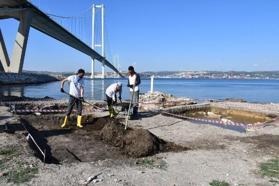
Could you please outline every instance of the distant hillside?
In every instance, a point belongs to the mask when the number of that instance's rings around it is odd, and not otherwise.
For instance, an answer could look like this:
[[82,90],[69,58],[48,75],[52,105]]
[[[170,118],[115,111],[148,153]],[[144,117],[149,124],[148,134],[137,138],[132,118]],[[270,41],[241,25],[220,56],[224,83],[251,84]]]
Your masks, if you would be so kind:
[[[255,71],[251,72],[243,71],[160,71],[156,72],[152,71],[148,71],[144,72],[140,72],[142,78],[149,78],[153,75],[158,78],[179,78],[196,79],[200,78],[207,79],[279,79],[279,71]],[[37,71],[25,71],[26,73],[39,74],[46,74],[61,79],[62,77],[66,77],[75,73],[76,72],[57,72]],[[106,72],[106,77],[110,78],[117,77],[118,77],[114,72],[108,71],[110,72]],[[99,72],[95,72],[95,77],[100,77],[101,73]],[[120,72],[125,76],[126,76],[127,72],[122,71],[124,72]],[[86,76],[90,76],[91,74],[92,73],[88,72],[87,71]]]
[[149,77],[153,75],[158,78],[188,78],[193,79],[197,78],[216,79],[279,79],[279,71],[256,71],[252,72],[240,71],[228,71],[224,72],[220,71],[160,71],[158,72],[143,72],[141,73],[142,77]]

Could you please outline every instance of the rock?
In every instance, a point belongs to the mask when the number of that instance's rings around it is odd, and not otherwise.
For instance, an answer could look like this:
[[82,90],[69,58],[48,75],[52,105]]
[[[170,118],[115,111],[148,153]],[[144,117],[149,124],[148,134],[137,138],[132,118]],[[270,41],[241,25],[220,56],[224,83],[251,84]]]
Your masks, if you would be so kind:
[[207,112],[207,115],[211,118],[221,119],[220,118],[221,116],[216,114],[212,112]]
[[93,179],[93,183],[103,182],[102,181],[104,180],[100,178],[96,179]]
[[114,179],[114,182],[118,183],[122,181],[121,179],[116,179],[118,178]]
[[107,174],[109,177],[113,177],[115,175],[113,173],[109,173]]
[[195,103],[194,101],[188,98],[177,98],[169,94],[167,94],[160,92],[149,93],[151,92],[147,93],[142,95],[140,95],[140,105],[139,105],[141,110],[146,110],[144,111],[151,110],[157,110],[161,108],[162,106],[165,107],[169,107],[183,105],[191,104]]
[[97,177],[103,173],[98,173],[98,174],[88,177],[86,180],[81,182],[82,185],[87,185],[93,181],[95,183],[103,181],[103,179]]

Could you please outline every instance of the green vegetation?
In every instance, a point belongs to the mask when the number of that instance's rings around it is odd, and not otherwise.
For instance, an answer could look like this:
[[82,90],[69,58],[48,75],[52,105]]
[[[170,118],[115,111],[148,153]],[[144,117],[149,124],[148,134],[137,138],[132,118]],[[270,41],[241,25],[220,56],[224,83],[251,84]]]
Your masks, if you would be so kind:
[[0,180],[13,183],[15,184],[19,184],[30,181],[38,172],[38,167],[35,165],[30,164],[24,161],[18,159],[20,153],[18,149],[18,147],[11,147],[7,147],[1,148],[0,153],[0,172],[3,176],[0,176]]
[[228,183],[224,181],[214,180],[210,182],[209,185],[214,186],[229,186],[229,183]]
[[30,181],[38,172],[38,168],[35,166],[29,166],[25,164],[20,164],[22,163],[17,162],[16,167],[13,169],[7,172],[5,175],[7,177],[7,181],[10,182],[14,182],[12,183],[18,184]]
[[262,163],[261,163],[260,167],[260,171],[263,176],[266,176],[270,178],[270,182],[277,183],[279,183],[279,158],[275,158],[277,159],[272,159],[266,162]]
[[13,157],[18,155],[18,151],[17,151],[16,147],[12,146],[9,146],[1,148],[0,153],[0,172],[1,172],[7,169],[6,165]]
[[5,148],[0,150],[0,155],[4,156],[8,156],[15,155],[17,153],[17,149],[14,147],[7,147]]
[[151,157],[147,157],[149,158],[144,158],[137,160],[136,164],[142,166],[149,168],[157,168],[166,170],[167,166],[167,163],[163,160],[161,159],[163,158]]
[[0,171],[2,171],[5,167],[5,163],[6,161],[2,159],[0,159]]
[[153,166],[154,162],[154,160],[145,158],[140,160],[137,162],[137,164],[147,166]]

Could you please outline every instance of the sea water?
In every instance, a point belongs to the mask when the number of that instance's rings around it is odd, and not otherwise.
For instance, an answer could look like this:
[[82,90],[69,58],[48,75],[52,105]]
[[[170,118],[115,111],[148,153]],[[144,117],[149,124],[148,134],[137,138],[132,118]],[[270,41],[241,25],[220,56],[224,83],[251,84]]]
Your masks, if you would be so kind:
[[[222,79],[218,80],[208,79],[154,79],[154,91],[159,91],[181,97],[186,97],[199,100],[220,99],[230,98],[239,99],[243,99],[250,102],[269,103],[279,103],[279,80],[244,80]],[[0,86],[0,95],[9,95],[33,97],[43,97],[47,96],[59,99],[66,99],[67,95],[60,93],[60,82],[53,82],[34,85],[18,85]],[[88,100],[101,100],[105,99],[104,91],[112,83],[120,81],[123,85],[123,98],[128,99],[129,97],[127,83],[127,79],[107,79],[103,80],[99,79],[94,80],[86,79],[85,82],[85,98]],[[140,90],[143,93],[150,91],[150,79],[142,79]],[[69,89],[66,85],[65,90]]]

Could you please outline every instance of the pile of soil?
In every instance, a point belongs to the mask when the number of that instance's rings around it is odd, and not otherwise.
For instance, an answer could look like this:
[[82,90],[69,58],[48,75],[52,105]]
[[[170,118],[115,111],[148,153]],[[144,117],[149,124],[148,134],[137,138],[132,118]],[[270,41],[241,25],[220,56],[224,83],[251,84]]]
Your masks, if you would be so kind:
[[123,152],[127,155],[131,157],[135,157],[135,158],[153,155],[159,152],[173,151],[177,151],[188,150],[188,148],[180,146],[170,142],[167,142],[159,138],[147,130],[143,129],[133,129],[129,128],[125,130],[123,125],[116,120],[111,121],[104,126],[100,133],[101,139],[107,143],[117,147],[121,148]]

